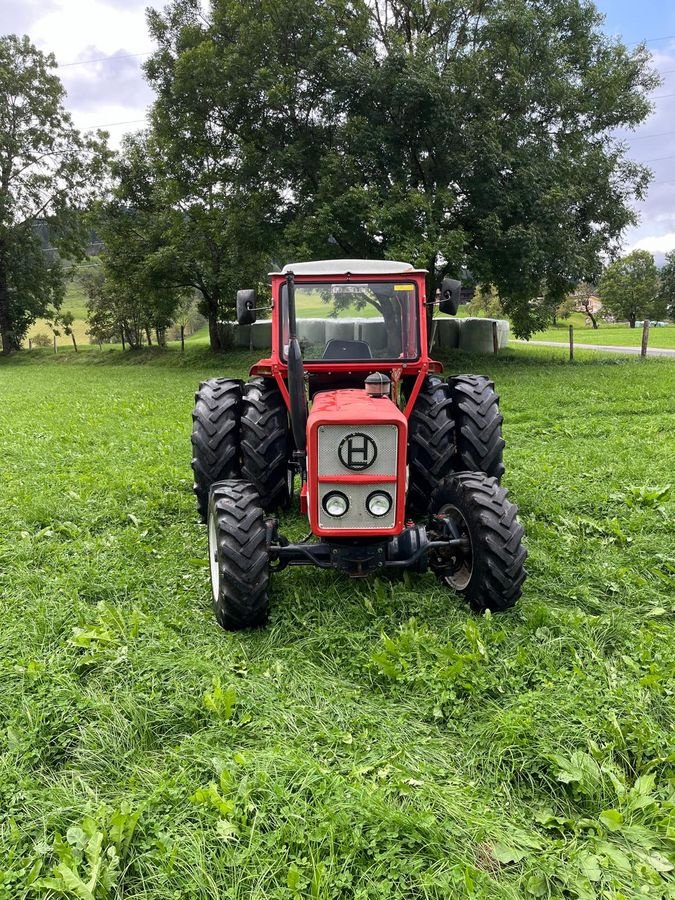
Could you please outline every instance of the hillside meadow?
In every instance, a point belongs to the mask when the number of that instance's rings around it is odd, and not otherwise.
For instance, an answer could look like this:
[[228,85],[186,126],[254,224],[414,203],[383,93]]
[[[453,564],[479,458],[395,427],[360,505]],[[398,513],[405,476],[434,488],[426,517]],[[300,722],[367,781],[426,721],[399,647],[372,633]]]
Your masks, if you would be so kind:
[[[570,365],[563,351],[521,346],[494,357],[452,357],[448,372],[479,371],[495,377],[505,419],[507,486],[519,506],[529,548],[528,581],[519,607],[503,615],[478,618],[429,575],[356,580],[310,568],[287,570],[273,580],[271,624],[259,632],[228,634],[216,627],[210,607],[205,528],[198,523],[191,488],[189,431],[194,390],[201,379],[226,372],[245,377],[253,357],[240,352],[221,359],[196,346],[185,352],[33,351],[0,362],[0,900],[75,898],[82,900],[329,898],[569,898],[615,900],[675,897],[675,569],[672,483],[675,459],[675,366],[671,360],[625,358],[580,352]],[[304,535],[307,523],[291,512],[281,526],[292,537]]]

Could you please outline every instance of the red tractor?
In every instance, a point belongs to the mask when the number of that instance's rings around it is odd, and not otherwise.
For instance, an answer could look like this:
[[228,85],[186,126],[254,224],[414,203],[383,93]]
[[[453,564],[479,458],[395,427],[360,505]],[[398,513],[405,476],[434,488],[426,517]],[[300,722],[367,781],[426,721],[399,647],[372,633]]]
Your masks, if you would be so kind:
[[[522,527],[499,479],[503,475],[501,417],[493,383],[484,376],[462,375],[442,379],[442,365],[428,356],[426,307],[438,303],[442,312],[456,313],[461,283],[446,278],[438,299],[425,297],[425,272],[405,263],[387,261],[331,260],[290,265],[271,275],[271,355],[253,365],[248,382],[224,377],[203,382],[197,392],[192,431],[194,486],[201,518],[207,523],[211,582],[216,619],[226,630],[260,626],[268,619],[270,575],[294,564],[333,568],[358,577],[388,569],[430,570],[479,612],[504,610],[516,604],[525,577]],[[300,483],[299,508],[308,518],[312,536],[294,544],[282,535],[272,513],[290,506],[295,483]],[[254,325],[257,310],[254,291],[237,292],[238,324]],[[296,310],[318,314],[319,318],[297,318]]]

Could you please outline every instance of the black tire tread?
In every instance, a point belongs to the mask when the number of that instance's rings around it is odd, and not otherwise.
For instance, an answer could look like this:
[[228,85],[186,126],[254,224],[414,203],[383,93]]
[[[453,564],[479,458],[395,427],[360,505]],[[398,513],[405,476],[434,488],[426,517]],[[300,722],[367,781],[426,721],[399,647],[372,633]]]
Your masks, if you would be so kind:
[[456,453],[452,467],[453,471],[481,471],[500,480],[505,470],[503,459],[504,442],[501,429],[503,418],[499,410],[499,396],[494,389],[494,382],[485,376],[465,374],[451,377],[448,382],[452,405],[452,412],[456,425],[455,439]]
[[203,381],[195,395],[195,406],[192,413],[193,424],[191,437],[192,447],[192,467],[194,475],[193,489],[197,499],[198,510],[202,523],[206,521],[209,493],[212,484],[227,479],[238,478],[240,474],[239,449],[239,439],[242,380],[221,377]]
[[438,512],[445,504],[452,503],[462,512],[468,524],[473,546],[473,572],[468,585],[460,592],[475,612],[503,611],[514,606],[521,595],[526,573],[524,566],[528,551],[521,545],[525,530],[517,518],[517,507],[508,498],[508,493],[495,478],[479,472],[459,472],[445,479],[432,494],[430,508],[432,514]]
[[259,627],[267,621],[269,610],[268,586],[270,577],[267,544],[267,531],[258,494],[253,485],[242,480],[228,480],[213,485],[210,493],[209,514],[215,516],[218,548],[218,559],[221,578],[219,598],[214,599],[214,613],[219,624],[226,630],[235,630]]
[[287,477],[289,446],[289,430],[287,409],[282,396],[274,380],[255,376],[244,385],[241,418],[241,441],[242,477],[256,486],[263,508],[268,511],[287,506],[289,501]]
[[407,501],[409,515],[427,511],[430,493],[452,469],[452,463],[455,453],[455,426],[449,387],[439,376],[426,376],[409,420],[408,447],[409,480]]

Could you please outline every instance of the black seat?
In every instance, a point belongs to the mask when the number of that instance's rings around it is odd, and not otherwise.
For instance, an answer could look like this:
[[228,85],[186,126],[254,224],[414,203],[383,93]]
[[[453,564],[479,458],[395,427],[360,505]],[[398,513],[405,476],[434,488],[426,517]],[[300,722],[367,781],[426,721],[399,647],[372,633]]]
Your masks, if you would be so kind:
[[327,342],[321,359],[328,360],[349,360],[372,359],[372,354],[370,346],[367,342],[358,340],[331,339]]

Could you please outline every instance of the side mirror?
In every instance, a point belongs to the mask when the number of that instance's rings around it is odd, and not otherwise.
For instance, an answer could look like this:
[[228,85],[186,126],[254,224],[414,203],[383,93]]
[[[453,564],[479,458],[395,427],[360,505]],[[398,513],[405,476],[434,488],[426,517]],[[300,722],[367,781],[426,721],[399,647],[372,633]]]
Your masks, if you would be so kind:
[[253,289],[237,290],[236,303],[237,321],[239,325],[249,325],[256,322],[256,291]]
[[451,315],[456,315],[460,303],[461,287],[461,281],[449,278],[445,278],[442,283],[441,288],[441,299],[439,304],[439,308],[441,312]]

